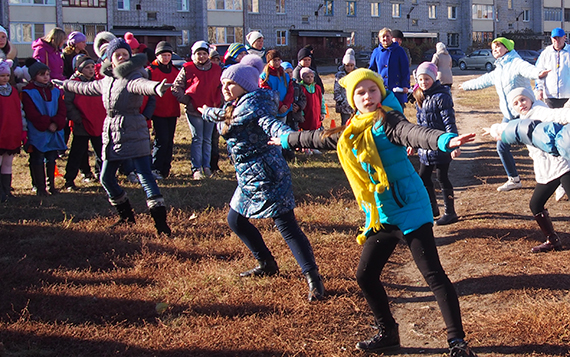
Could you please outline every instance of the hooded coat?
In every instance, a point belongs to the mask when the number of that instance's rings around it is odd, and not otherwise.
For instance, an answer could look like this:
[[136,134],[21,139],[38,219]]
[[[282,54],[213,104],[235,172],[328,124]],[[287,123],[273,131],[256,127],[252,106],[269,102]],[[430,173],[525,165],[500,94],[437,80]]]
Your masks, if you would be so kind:
[[64,81],[64,89],[81,95],[102,96],[104,106],[107,112],[103,127],[102,139],[103,143],[103,150],[102,154],[103,160],[113,161],[146,156],[150,156],[150,138],[145,116],[139,112],[145,96],[158,95],[157,88],[161,83],[144,78],[142,67],[147,63],[146,55],[134,55],[130,60],[112,68],[109,62],[104,63],[101,69],[105,76],[103,79],[90,82]]
[[41,38],[39,38],[32,43],[33,55],[32,57],[41,62],[47,65],[50,69],[50,77],[53,79],[57,79],[61,80],[66,79],[63,74],[64,61],[61,56],[61,52],[55,49],[52,45]]

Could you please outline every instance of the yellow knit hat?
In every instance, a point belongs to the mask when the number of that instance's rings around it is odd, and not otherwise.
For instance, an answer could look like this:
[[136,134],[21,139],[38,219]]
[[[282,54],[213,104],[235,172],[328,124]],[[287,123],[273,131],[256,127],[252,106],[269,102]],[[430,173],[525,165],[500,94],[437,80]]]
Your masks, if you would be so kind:
[[356,109],[353,98],[355,88],[358,84],[360,82],[364,80],[372,80],[377,84],[380,89],[382,96],[382,101],[386,96],[386,92],[383,80],[379,74],[369,69],[360,68],[355,70],[354,70],[344,77],[339,80],[339,84],[346,89],[347,99],[350,106],[354,109]]

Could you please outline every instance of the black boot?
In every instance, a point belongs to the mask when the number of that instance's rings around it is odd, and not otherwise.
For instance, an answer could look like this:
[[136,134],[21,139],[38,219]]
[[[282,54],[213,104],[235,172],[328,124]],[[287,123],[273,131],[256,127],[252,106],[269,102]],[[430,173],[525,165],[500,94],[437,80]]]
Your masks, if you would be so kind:
[[547,252],[553,250],[559,251],[562,250],[562,245],[560,240],[558,236],[555,232],[548,212],[546,209],[541,212],[535,215],[533,215],[546,239],[546,241],[539,245],[532,248],[530,252],[534,253]]
[[304,273],[307,280],[308,286],[309,287],[308,298],[309,301],[322,300],[324,297],[325,291],[321,276],[318,271],[318,269],[314,269]]
[[31,165],[30,168],[32,174],[33,180],[32,180],[35,185],[36,189],[36,195],[41,196],[47,196],[48,194],[46,190],[46,177],[45,168],[43,164],[39,165]]
[[444,197],[445,214],[439,219],[436,222],[437,225],[447,225],[458,221],[458,217],[455,211],[454,206],[454,196],[453,189],[446,189],[442,190]]
[[158,206],[156,207],[150,208],[151,215],[154,220],[156,229],[158,234],[164,233],[165,235],[170,236],[171,234],[171,230],[168,225],[166,221],[167,217],[166,206]]
[[438,207],[438,203],[436,197],[435,189],[432,185],[431,187],[426,187],[429,197],[432,209],[432,213],[434,218],[439,216],[440,212]]
[[130,202],[127,198],[126,201],[120,204],[114,206],[119,214],[119,220],[107,228],[115,228],[119,226],[126,225],[134,224],[135,220],[134,213],[131,206]]
[[12,186],[11,188],[12,180],[12,174],[1,174],[0,177],[0,185],[2,188],[2,190],[7,199],[9,199],[14,198],[14,197],[11,191],[12,191]]
[[[5,192],[3,182],[0,182],[0,203],[4,203],[7,202],[8,198],[8,197]],[[4,175],[1,175],[1,177],[2,179]]]
[[46,170],[47,182],[48,192],[53,195],[57,194],[58,192],[55,186],[55,169],[56,163],[54,162],[47,162],[46,165]]
[[382,352],[387,351],[396,350],[400,348],[400,341],[398,329],[398,324],[394,324],[396,325],[392,327],[386,327],[382,325],[378,325],[379,332],[374,336],[367,340],[356,343],[356,348],[363,351],[370,352]]
[[254,276],[258,277],[265,276],[270,276],[275,275],[279,273],[279,269],[276,262],[273,257],[268,260],[258,260],[259,265],[253,269],[240,273],[240,277],[245,277]]
[[476,357],[478,356],[474,353],[463,339],[457,339],[450,342],[449,341],[449,345],[450,357]]

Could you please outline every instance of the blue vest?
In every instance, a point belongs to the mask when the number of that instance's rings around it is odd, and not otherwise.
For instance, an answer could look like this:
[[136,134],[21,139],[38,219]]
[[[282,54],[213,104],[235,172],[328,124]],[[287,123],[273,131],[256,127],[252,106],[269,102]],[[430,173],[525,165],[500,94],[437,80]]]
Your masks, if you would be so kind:
[[[57,150],[66,150],[67,146],[65,142],[63,129],[52,133],[50,130],[42,131],[37,130],[29,120],[28,123],[28,142],[41,152],[45,152]],[[58,110],[58,101],[60,94],[59,89],[53,88],[51,92],[51,101],[45,101],[37,89],[23,89],[30,97],[38,110],[42,115],[46,115],[51,117],[55,116]]]

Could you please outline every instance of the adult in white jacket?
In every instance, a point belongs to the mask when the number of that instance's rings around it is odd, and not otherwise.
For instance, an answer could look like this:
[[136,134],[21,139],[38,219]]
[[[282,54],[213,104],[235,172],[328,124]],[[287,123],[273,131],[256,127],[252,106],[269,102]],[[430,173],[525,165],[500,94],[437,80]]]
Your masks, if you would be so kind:
[[565,31],[561,28],[554,28],[551,33],[551,37],[552,45],[546,47],[537,60],[536,67],[538,68],[552,70],[546,78],[536,81],[536,89],[537,99],[543,101],[551,108],[562,108],[570,97],[570,47],[566,42],[567,37]]
[[[523,60],[514,49],[514,41],[503,37],[498,37],[492,41],[492,51],[493,55],[496,59],[494,70],[475,79],[464,82],[460,87],[465,90],[477,90],[489,87],[494,85],[500,100],[500,109],[503,115],[503,123],[519,116],[514,110],[507,100],[507,94],[514,89],[520,87],[531,89],[530,79],[544,78],[548,74],[549,70],[540,70]],[[507,182],[497,188],[498,191],[507,191],[520,188],[522,187],[514,159],[510,151],[510,145],[499,140],[497,143],[497,151],[508,176]]]
[[[562,242],[554,230],[553,225],[545,206],[546,202],[554,193],[560,184],[566,192],[570,192],[570,162],[561,156],[554,156],[536,147],[540,146],[551,152],[549,148],[554,141],[541,131],[540,125],[524,125],[527,120],[516,120],[509,123],[496,124],[484,130],[496,140],[501,139],[511,143],[518,140],[526,142],[530,157],[532,158],[537,185],[534,190],[529,205],[532,213],[546,239],[545,242],[530,249],[534,253],[545,252],[562,249]],[[516,88],[508,94],[509,103],[513,104],[514,110],[520,114],[521,119],[528,119],[553,122],[565,125],[570,122],[570,108],[552,109],[547,107],[543,102],[536,100],[531,90],[524,88]],[[541,140],[546,142],[536,142]],[[527,144],[531,142],[535,145]]]

